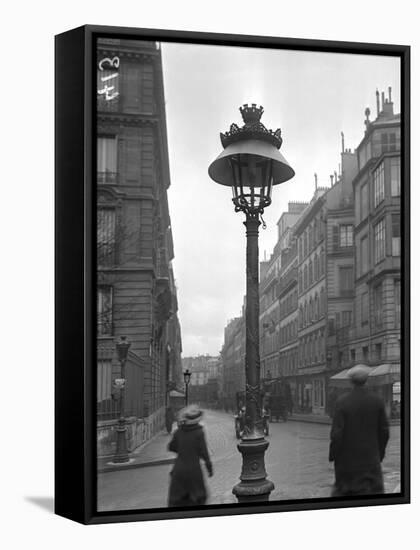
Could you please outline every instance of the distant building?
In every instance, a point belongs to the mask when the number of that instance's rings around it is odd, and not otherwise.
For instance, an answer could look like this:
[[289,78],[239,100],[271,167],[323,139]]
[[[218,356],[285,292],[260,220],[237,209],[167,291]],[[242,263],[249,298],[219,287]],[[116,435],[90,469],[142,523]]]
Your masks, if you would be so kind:
[[208,355],[200,355],[192,357],[186,357],[182,359],[183,370],[184,372],[188,369],[191,373],[189,388],[189,401],[199,403],[203,406],[218,406],[220,385],[221,381],[221,358]]
[[146,441],[163,426],[168,389],[181,378],[181,335],[177,312],[177,301],[172,262],[174,255],[167,192],[170,186],[161,54],[158,43],[113,39],[99,39],[97,54],[97,124],[97,327],[98,385],[97,392],[98,454],[112,454],[115,442],[115,424],[119,414],[119,396],[113,381],[121,376],[115,350],[115,342],[119,336],[126,336],[131,343],[126,369],[125,414],[128,418],[129,450]]

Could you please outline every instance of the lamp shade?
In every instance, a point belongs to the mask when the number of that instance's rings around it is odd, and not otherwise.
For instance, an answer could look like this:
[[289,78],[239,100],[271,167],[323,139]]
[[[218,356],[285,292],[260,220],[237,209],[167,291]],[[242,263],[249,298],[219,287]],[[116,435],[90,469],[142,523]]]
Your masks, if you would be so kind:
[[[242,141],[237,141],[227,146],[220,154],[210,165],[208,171],[210,177],[216,182],[222,185],[231,186],[236,185],[235,176],[232,167],[232,160],[241,159],[241,162],[249,163],[249,161],[257,163],[266,160],[271,160],[272,172],[272,185],[276,185],[289,180],[296,174],[285,158],[275,146],[265,141],[256,139],[246,139]],[[261,187],[264,183],[264,179],[255,177],[254,187]]]

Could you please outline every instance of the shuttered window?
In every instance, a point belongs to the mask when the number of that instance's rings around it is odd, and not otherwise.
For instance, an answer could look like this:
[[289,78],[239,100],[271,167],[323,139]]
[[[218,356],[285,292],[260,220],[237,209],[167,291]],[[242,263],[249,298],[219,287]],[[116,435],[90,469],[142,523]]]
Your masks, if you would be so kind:
[[97,254],[98,266],[104,266],[108,267],[113,265],[115,261],[115,209],[111,208],[98,208],[97,213]]
[[401,231],[400,218],[400,214],[393,214],[392,217],[392,256],[400,256],[401,252]]
[[97,293],[97,330],[98,336],[107,336],[112,335],[112,286],[99,286]]
[[374,227],[375,261],[376,264],[385,258],[385,220],[383,219],[378,223]]
[[346,295],[352,293],[354,287],[353,266],[348,266],[344,267],[339,267],[339,279],[340,295]]
[[353,246],[353,225],[349,224],[345,224],[347,225],[340,225],[340,247],[344,248]]
[[391,184],[391,195],[394,197],[400,196],[401,177],[400,174],[400,157],[395,157],[390,160]]
[[384,176],[384,163],[382,162],[379,166],[374,172],[373,176],[374,186],[374,204],[375,208],[383,201],[385,197]]

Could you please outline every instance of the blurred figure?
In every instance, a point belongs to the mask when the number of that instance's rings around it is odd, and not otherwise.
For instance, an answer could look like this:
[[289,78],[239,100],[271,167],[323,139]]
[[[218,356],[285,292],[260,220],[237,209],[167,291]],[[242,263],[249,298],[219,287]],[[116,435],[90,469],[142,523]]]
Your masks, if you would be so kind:
[[213,476],[213,468],[209,456],[203,428],[199,423],[203,413],[196,405],[191,405],[179,411],[178,428],[175,432],[171,441],[168,446],[169,450],[178,454],[173,468],[170,474],[171,477],[169,491],[168,506],[193,506],[206,504],[207,492],[200,464],[200,458],[204,461],[209,477]]
[[166,409],[165,414],[165,423],[168,434],[171,434],[174,420],[175,420],[175,416],[172,407],[168,406]]
[[381,466],[389,436],[389,424],[386,416],[384,403],[381,398],[367,391],[365,385],[369,372],[369,368],[363,365],[357,365],[347,372],[353,386],[351,392],[337,399],[334,413],[330,439],[329,461],[334,461],[335,471],[335,485],[332,496],[341,496],[379,494],[384,492],[383,478]]

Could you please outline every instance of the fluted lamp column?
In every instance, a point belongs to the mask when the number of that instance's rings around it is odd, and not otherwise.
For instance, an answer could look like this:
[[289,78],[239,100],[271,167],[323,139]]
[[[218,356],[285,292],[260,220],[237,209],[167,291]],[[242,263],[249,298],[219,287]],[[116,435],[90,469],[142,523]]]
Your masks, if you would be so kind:
[[131,344],[125,336],[121,336],[119,340],[115,343],[118,358],[121,368],[120,378],[114,381],[119,388],[120,393],[119,402],[119,416],[118,425],[116,429],[117,434],[116,451],[113,460],[114,463],[124,463],[129,461],[127,442],[127,428],[125,414],[125,390],[126,382],[125,367],[129,349]]
[[271,204],[272,187],[294,177],[294,171],[280,152],[282,141],[280,128],[275,131],[269,130],[260,122],[264,109],[254,104],[250,105],[246,104],[240,110],[244,123],[242,127],[232,123],[229,131],[220,135],[223,151],[209,167],[209,175],[215,182],[232,188],[235,212],[244,212],[247,242],[246,255],[246,352],[245,356],[246,404],[245,429],[238,448],[242,455],[242,467],[239,483],[231,490],[240,502],[267,501],[274,486],[267,478],[264,455],[269,443],[264,439],[262,423],[262,408],[260,386],[259,319],[259,278],[258,233],[261,217],[265,208]]

